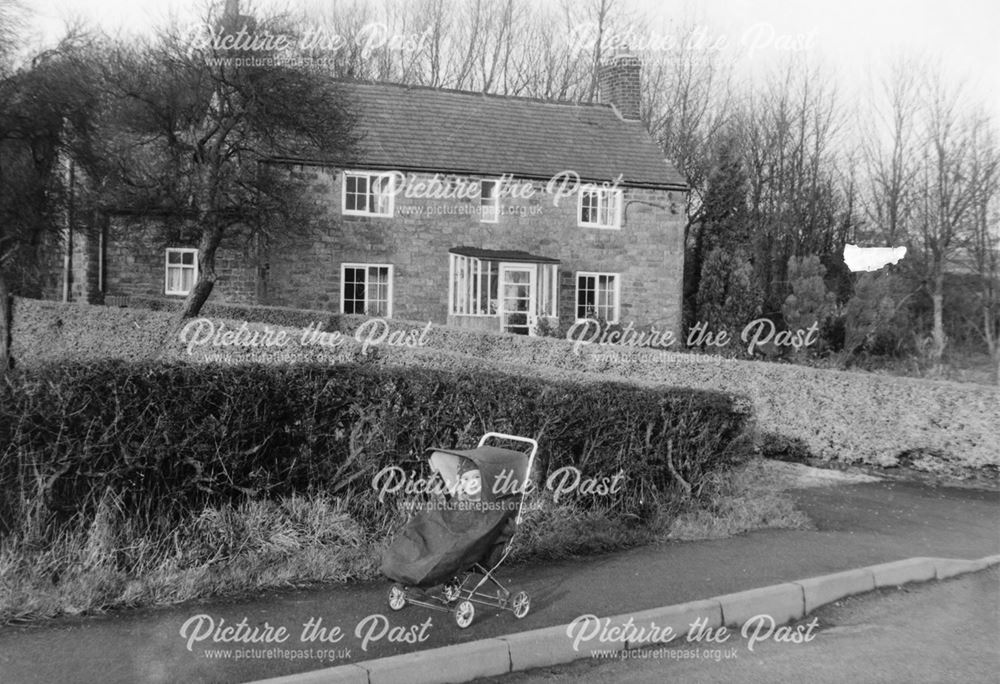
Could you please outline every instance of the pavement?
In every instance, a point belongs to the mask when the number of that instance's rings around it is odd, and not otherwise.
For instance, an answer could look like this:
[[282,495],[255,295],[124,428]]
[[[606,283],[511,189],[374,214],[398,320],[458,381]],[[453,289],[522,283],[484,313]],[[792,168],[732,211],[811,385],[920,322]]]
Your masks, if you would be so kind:
[[[459,630],[448,615],[413,606],[393,614],[386,604],[388,581],[272,593],[249,600],[187,604],[164,609],[125,612],[0,629],[0,682],[244,682],[361,663],[373,669],[401,654],[421,652],[402,661],[409,676],[417,673],[415,658],[430,667],[431,681],[461,681],[442,669],[442,662],[510,663],[511,653],[476,644],[529,631],[564,625],[583,615],[619,616],[694,602],[709,614],[729,612],[730,618],[755,607],[745,596],[730,597],[727,609],[716,598],[774,586],[784,587],[770,598],[785,604],[808,605],[807,584],[791,582],[912,558],[979,559],[1000,553],[1000,493],[895,482],[878,482],[797,489],[790,492],[797,504],[815,523],[815,530],[757,532],[718,541],[669,543],[581,560],[510,567],[500,576],[532,595],[532,612],[521,621],[509,614],[480,610],[471,628]],[[941,570],[976,568],[937,561],[921,561],[883,572],[886,581],[937,575]],[[256,628],[257,643],[229,643],[241,632],[229,630],[245,619],[244,633]],[[329,671],[295,681],[335,681]],[[466,651],[434,652],[437,648],[464,644]],[[868,584],[848,572],[850,587]],[[274,640],[280,627],[286,630],[284,642]]]
[[666,681],[689,684],[801,682],[807,680],[812,684],[842,684],[853,681],[868,684],[952,684],[995,684],[1000,678],[1000,602],[996,601],[1000,586],[1000,567],[942,581],[923,583],[846,598],[819,609],[792,627],[816,623],[807,642],[789,643],[771,639],[749,641],[736,634],[724,644],[710,648],[686,642],[622,652],[613,658],[589,657],[565,665],[546,667],[484,680],[480,684],[569,684],[580,680],[593,684],[659,684]]

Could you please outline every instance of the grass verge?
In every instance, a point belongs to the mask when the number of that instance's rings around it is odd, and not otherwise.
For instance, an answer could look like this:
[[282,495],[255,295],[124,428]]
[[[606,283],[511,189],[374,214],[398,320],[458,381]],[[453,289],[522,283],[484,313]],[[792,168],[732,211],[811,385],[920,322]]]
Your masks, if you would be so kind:
[[716,473],[710,477],[702,503],[691,506],[673,518],[659,535],[660,539],[683,541],[724,538],[757,529],[777,528],[782,529],[805,529],[811,526],[809,518],[795,507],[790,497],[776,485],[773,472],[761,460],[753,460],[724,477]]
[[[247,594],[266,589],[377,578],[380,556],[391,534],[404,520],[402,512],[387,513],[367,530],[352,517],[350,502],[324,495],[292,496],[273,501],[249,500],[235,506],[205,509],[168,532],[138,528],[118,498],[106,493],[92,522],[68,527],[54,536],[27,523],[17,534],[7,535],[0,545],[0,624],[123,608],[174,604],[194,599]],[[761,463],[753,461],[723,475],[715,475],[702,492],[701,502],[654,506],[645,522],[600,509],[585,510],[569,501],[557,505],[542,499],[531,501],[512,550],[512,561],[523,562],[593,555],[665,540],[715,539],[762,528],[803,528],[809,520],[777,489]]]

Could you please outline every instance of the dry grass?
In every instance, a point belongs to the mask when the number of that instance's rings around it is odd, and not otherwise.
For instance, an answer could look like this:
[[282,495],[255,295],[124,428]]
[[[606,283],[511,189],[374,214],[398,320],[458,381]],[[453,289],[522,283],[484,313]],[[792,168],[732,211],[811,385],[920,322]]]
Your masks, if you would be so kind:
[[[193,599],[246,594],[264,589],[377,578],[380,556],[392,532],[404,522],[401,512],[389,512],[365,528],[353,518],[347,501],[322,495],[294,496],[276,501],[250,500],[231,507],[205,509],[168,532],[138,528],[113,492],[105,494],[91,523],[70,525],[57,532],[40,528],[30,516],[23,529],[0,542],[0,623],[93,612],[116,608],[175,604]],[[620,517],[613,511],[598,509],[585,510],[568,501],[557,505],[538,497],[530,501],[512,551],[512,560],[524,562],[571,557],[584,557],[663,540],[717,539],[759,528],[803,528],[809,522],[775,486],[774,479],[760,462],[753,462],[725,475],[714,476],[700,505],[655,505],[646,521]]]
[[137,528],[113,494],[105,495],[91,524],[71,525],[45,539],[31,528],[5,538],[0,546],[0,622],[97,612],[110,608],[172,604],[212,596],[241,594],[269,587],[291,587],[316,582],[338,582],[375,577],[383,535],[366,534],[348,513],[345,501],[320,495],[294,496],[277,501],[246,501],[234,507],[207,509],[168,532]]
[[757,529],[777,528],[790,529],[806,529],[811,524],[807,516],[795,508],[792,500],[777,487],[773,474],[762,461],[752,461],[744,466],[724,476],[714,475],[708,485],[704,504],[694,506],[672,519],[661,534],[659,538],[670,540],[697,540],[725,538]]

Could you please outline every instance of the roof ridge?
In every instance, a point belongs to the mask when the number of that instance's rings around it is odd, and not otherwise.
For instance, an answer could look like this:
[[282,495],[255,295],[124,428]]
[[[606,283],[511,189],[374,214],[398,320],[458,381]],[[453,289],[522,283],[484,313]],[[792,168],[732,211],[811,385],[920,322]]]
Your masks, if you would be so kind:
[[511,95],[459,89],[417,84],[407,84],[394,82],[363,79],[335,78],[335,82],[344,84],[383,87],[404,90],[421,90],[459,95],[502,100],[511,100],[521,102],[532,102],[540,104],[570,107],[608,109],[615,109],[612,104],[597,102],[584,102],[568,100],[556,100],[530,96]]

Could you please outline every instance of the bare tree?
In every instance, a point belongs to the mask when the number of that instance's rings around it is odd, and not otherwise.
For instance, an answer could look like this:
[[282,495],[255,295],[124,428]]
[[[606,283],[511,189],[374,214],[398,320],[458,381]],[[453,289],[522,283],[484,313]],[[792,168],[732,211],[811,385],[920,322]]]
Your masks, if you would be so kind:
[[979,305],[981,313],[981,333],[987,349],[993,359],[996,370],[996,382],[1000,384],[1000,282],[1000,148],[996,135],[986,116],[980,115],[974,119],[971,132],[972,142],[972,156],[970,172],[975,193],[968,222],[969,228],[966,244],[979,285]]
[[976,176],[972,168],[974,155],[973,121],[961,113],[962,87],[948,85],[939,70],[928,75],[924,90],[922,129],[922,155],[917,183],[915,245],[921,256],[926,287],[931,300],[933,313],[931,357],[936,362],[940,361],[947,343],[944,325],[944,297],[946,268],[960,246],[963,231],[971,217],[976,196],[984,179]]
[[692,44],[699,27],[690,23],[679,28],[672,36],[676,50],[651,53],[645,61],[642,113],[648,129],[692,189],[687,198],[687,233],[692,225],[700,220],[700,209],[720,138],[729,133],[732,111],[732,65],[715,52],[697,49]]
[[[192,44],[174,27],[166,29],[152,43],[136,48],[121,45],[111,54],[105,76],[107,103],[102,117],[105,164],[99,182],[107,189],[102,200],[116,209],[172,217],[193,226],[199,234],[197,279],[184,305],[183,317],[195,316],[211,293],[216,280],[215,255],[225,236],[265,234],[279,221],[284,225],[308,225],[314,209],[304,195],[305,189],[275,159],[300,157],[303,153],[331,156],[345,152],[351,143],[349,111],[331,79],[295,67],[244,65],[237,61],[246,54]],[[231,14],[209,18],[208,26],[218,23],[225,32],[288,34],[291,29],[278,17],[257,19]],[[254,50],[254,59],[267,56]]]
[[[95,96],[90,37],[73,27],[56,47],[42,51],[20,64],[12,61],[14,43],[5,43],[0,50],[0,374],[10,365],[10,294],[34,292],[47,263],[46,248],[58,243],[64,224],[64,159],[69,155],[85,158]],[[18,16],[11,2],[0,5],[0,34],[15,36]]]
[[823,71],[798,61],[790,61],[769,78],[765,87],[744,97],[735,118],[749,184],[750,226],[760,287],[764,292],[771,311],[775,312],[787,293],[785,270],[789,257],[810,254],[826,254],[838,248],[838,240],[842,239],[845,201],[838,163],[842,158],[836,144],[844,119],[832,81]]
[[[876,84],[885,95],[885,103],[864,114],[869,125],[862,124],[863,131],[862,146],[868,189],[864,209],[868,220],[874,224],[875,230],[887,246],[895,245],[908,234],[912,196],[916,170],[915,158],[916,130],[916,117],[919,107],[918,72],[915,63],[901,60],[892,65],[890,73]],[[874,93],[873,100],[883,99]]]

